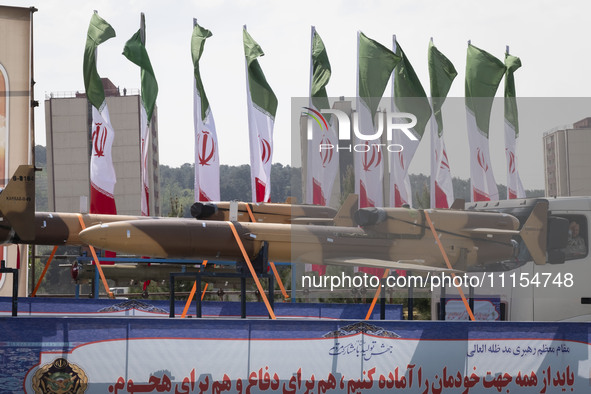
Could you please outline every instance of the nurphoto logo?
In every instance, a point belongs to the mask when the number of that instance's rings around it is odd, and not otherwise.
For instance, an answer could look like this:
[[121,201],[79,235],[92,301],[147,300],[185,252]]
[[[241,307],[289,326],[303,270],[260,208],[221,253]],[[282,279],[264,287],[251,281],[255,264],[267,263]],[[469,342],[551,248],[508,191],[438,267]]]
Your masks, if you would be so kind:
[[[400,152],[404,149],[402,145],[398,143],[390,143],[393,139],[393,134],[395,130],[402,131],[411,141],[418,141],[417,137],[410,131],[417,123],[417,119],[414,114],[403,112],[393,112],[388,109],[385,113],[385,121],[383,116],[378,116],[377,129],[371,130],[374,134],[364,134],[361,129],[359,123],[359,117],[357,112],[352,113],[352,121],[353,127],[351,127],[351,120],[347,114],[343,111],[335,109],[323,109],[318,111],[308,107],[302,107],[306,110],[311,111],[305,113],[309,117],[307,127],[307,138],[309,141],[314,139],[314,121],[317,123],[321,131],[326,131],[330,128],[329,123],[323,115],[328,113],[335,116],[331,118],[337,120],[332,122],[338,122],[338,139],[341,141],[351,141],[351,128],[355,137],[362,142],[348,145],[328,143],[323,139],[319,144],[319,152],[337,150],[335,151],[345,150],[351,152],[365,153],[376,150],[379,152],[386,151],[394,153]],[[383,134],[385,130],[388,143],[372,142],[371,141],[379,141]]]

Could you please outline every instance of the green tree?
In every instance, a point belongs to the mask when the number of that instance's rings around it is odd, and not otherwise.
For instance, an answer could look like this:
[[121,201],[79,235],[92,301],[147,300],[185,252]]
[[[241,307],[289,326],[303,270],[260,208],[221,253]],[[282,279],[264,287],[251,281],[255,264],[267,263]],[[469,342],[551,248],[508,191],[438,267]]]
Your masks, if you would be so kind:
[[340,203],[342,204],[347,198],[351,194],[355,192],[355,184],[354,169],[352,165],[348,165],[344,174],[341,174],[341,194]]

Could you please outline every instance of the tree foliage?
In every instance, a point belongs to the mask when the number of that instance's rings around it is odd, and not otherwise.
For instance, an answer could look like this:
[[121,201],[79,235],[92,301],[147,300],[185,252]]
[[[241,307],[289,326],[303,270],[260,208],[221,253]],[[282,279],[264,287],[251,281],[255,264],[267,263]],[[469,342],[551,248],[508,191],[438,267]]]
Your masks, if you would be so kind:
[[[186,163],[176,168],[165,165],[160,165],[160,197],[162,209],[161,216],[190,217],[190,208],[194,201],[194,165]],[[220,165],[220,196],[222,201],[252,201],[251,190],[250,165],[245,164],[236,166]],[[271,174],[271,202],[284,202],[289,197],[295,197],[297,202],[302,202],[302,176],[300,168],[285,166],[276,162],[272,167]],[[35,146],[36,166],[44,170],[36,173],[36,204],[37,210],[48,210],[47,190],[46,151],[44,146]],[[429,208],[429,176],[422,174],[411,174],[410,179],[413,196],[413,207],[420,208]],[[353,167],[349,166],[341,177],[341,200],[343,201],[349,194],[354,192],[354,174]],[[470,181],[455,177],[452,181],[455,198],[470,201]],[[526,190],[527,197],[543,197],[545,191],[541,189]],[[499,195],[502,199],[506,194],[506,186],[498,183]]]
[[[190,208],[194,201],[194,166],[187,163],[178,168],[174,168],[164,165],[160,165],[162,216],[170,216],[172,204],[176,210],[180,207],[182,212],[181,217],[190,217]],[[236,200],[241,201],[252,201],[251,186],[250,165],[244,165],[236,166],[220,165],[220,196],[222,201]],[[272,165],[271,176],[271,202],[283,202],[289,197],[294,197],[301,202],[301,169],[276,163]]]

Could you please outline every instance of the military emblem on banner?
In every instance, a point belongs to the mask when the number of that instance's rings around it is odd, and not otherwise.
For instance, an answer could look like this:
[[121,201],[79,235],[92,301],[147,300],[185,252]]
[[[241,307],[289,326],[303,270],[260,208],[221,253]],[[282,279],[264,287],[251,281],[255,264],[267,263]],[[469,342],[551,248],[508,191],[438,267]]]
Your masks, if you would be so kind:
[[51,363],[40,366],[32,379],[32,387],[36,394],[81,394],[86,391],[88,384],[88,379],[83,369],[76,365],[68,362],[65,358],[58,358]]

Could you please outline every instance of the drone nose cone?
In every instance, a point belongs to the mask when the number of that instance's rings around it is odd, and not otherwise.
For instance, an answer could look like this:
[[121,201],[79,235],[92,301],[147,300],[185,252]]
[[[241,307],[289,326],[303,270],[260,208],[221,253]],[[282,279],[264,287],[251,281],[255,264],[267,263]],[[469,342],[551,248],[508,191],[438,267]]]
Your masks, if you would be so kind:
[[108,223],[89,227],[80,232],[79,235],[80,239],[85,243],[99,248],[103,247],[105,242],[110,242],[110,236],[114,233],[108,232],[104,229],[109,227]]
[[81,240],[87,244],[99,248],[127,254],[148,255],[155,257],[166,257],[164,252],[158,242],[133,224],[125,222],[120,222],[116,223],[109,223],[92,226],[82,231],[79,235]]
[[109,224],[101,224],[92,226],[80,232],[79,236],[81,240],[90,245],[101,248],[119,246],[125,243],[124,238],[125,240],[124,234],[130,230],[127,225],[119,225],[117,226],[113,223]]

